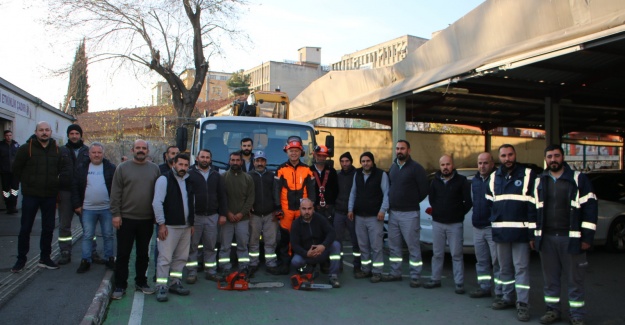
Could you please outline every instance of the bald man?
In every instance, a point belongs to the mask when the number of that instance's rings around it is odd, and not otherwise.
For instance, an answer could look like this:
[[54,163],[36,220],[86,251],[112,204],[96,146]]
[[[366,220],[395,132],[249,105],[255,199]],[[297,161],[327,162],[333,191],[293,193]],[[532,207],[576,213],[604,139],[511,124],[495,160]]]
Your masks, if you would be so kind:
[[476,269],[478,284],[480,288],[470,293],[470,298],[483,298],[492,296],[492,285],[494,276],[495,289],[494,290],[497,298],[502,298],[502,290],[501,285],[498,279],[499,275],[499,267],[497,256],[496,245],[492,238],[492,230],[490,218],[491,214],[492,201],[486,199],[485,195],[488,187],[491,175],[494,169],[494,160],[491,154],[486,151],[478,155],[477,161],[478,171],[471,181],[473,206],[472,220],[473,228],[473,235],[475,254],[477,262]]
[[60,268],[51,258],[51,246],[55,224],[55,216],[56,200],[59,190],[59,179],[71,179],[72,171],[72,161],[68,151],[58,147],[55,140],[51,137],[52,133],[49,122],[42,121],[37,123],[34,134],[29,138],[25,144],[18,149],[13,166],[13,173],[20,181],[23,195],[21,225],[18,241],[18,253],[17,260],[11,271],[15,273],[20,272],[25,266],[30,246],[30,235],[37,212],[41,209],[41,216],[42,228],[40,240],[40,258],[38,266],[42,268],[53,269]]
[[429,199],[432,209],[432,234],[433,240],[432,275],[430,281],[424,284],[424,288],[430,289],[441,287],[441,274],[443,266],[446,242],[449,242],[450,252],[452,257],[455,288],[455,294],[464,294],[464,278],[463,247],[463,223],[465,214],[472,208],[470,184],[465,176],[458,174],[455,169],[452,157],[444,154],[439,160],[440,169],[436,174],[431,184]]

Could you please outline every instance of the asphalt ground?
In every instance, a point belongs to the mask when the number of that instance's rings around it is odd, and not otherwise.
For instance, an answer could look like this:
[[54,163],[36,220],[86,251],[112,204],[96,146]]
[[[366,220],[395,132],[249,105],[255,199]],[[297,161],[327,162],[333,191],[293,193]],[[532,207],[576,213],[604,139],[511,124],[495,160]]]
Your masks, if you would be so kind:
[[[90,271],[84,274],[75,274],[80,260],[80,245],[75,242],[72,254],[72,262],[58,270],[44,270],[37,267],[39,244],[40,220],[36,221],[31,237],[31,250],[26,270],[15,275],[9,272],[15,260],[20,214],[8,215],[0,212],[0,324],[135,324],[291,324],[303,322],[307,324],[387,324],[399,322],[438,324],[516,324],[515,310],[494,311],[490,309],[491,299],[472,299],[465,295],[454,295],[450,257],[446,256],[443,278],[443,287],[437,289],[409,288],[408,267],[404,265],[404,281],[398,282],[371,284],[367,279],[357,280],[352,277],[351,256],[345,256],[344,271],[340,278],[342,288],[307,292],[292,290],[288,276],[275,276],[265,273],[263,267],[252,281],[279,281],[285,283],[284,288],[254,289],[243,292],[218,290],[215,282],[205,281],[201,272],[196,285],[185,285],[191,289],[191,295],[183,297],[170,294],[168,303],[158,303],[155,297],[130,290],[122,300],[109,302],[111,273],[102,265],[93,265]],[[587,324],[625,324],[625,311],[622,306],[625,283],[625,255],[610,254],[599,248],[589,254],[589,265],[586,283]],[[542,296],[542,279],[539,254],[533,254],[530,268],[532,288],[530,292],[531,318],[530,323],[538,324],[545,307]],[[476,288],[474,260],[473,255],[465,255],[465,286],[468,292]],[[430,253],[424,253],[423,281],[430,275]],[[80,225],[75,217],[73,227],[75,240],[81,236]],[[154,273],[154,264],[151,260],[148,273],[150,280]],[[53,257],[57,257],[56,230],[53,245]],[[316,283],[327,283],[327,275],[320,275]],[[134,277],[134,267],[130,267],[130,288]],[[97,241],[101,249],[101,237]],[[563,323],[569,320],[565,314]]]

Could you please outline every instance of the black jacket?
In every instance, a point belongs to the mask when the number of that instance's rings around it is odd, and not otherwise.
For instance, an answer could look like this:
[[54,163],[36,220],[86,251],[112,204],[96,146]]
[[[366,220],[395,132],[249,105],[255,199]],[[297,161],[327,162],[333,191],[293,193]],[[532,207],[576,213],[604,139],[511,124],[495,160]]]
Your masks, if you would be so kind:
[[395,159],[389,171],[389,204],[391,210],[400,211],[418,211],[420,202],[428,195],[428,189],[427,176],[423,167],[408,156],[404,165],[400,168]]
[[[76,167],[74,173],[71,196],[72,207],[75,209],[83,206],[85,192],[87,183],[88,174],[90,162],[86,162],[81,165]],[[107,189],[110,197],[112,181],[116,166],[106,159],[103,159],[103,166],[104,178]]]
[[453,177],[445,183],[441,178],[442,175],[440,171],[436,172],[435,177],[432,182],[429,197],[429,201],[432,207],[432,216],[434,221],[447,224],[454,223],[460,223],[464,221],[465,214],[472,208],[471,189],[470,184],[465,176],[459,174],[453,169]]
[[352,165],[349,170],[345,171],[341,170],[341,171],[337,173],[338,189],[338,193],[335,204],[335,210],[344,214],[346,214],[348,209],[349,198],[354,178],[355,169]]
[[255,189],[255,199],[253,205],[253,214],[260,215],[266,215],[274,211],[280,210],[279,202],[274,202],[274,180],[275,174],[268,170],[261,174],[255,170],[247,172],[253,178]]
[[70,145],[69,141],[65,146],[61,147],[62,150],[66,150],[71,158],[73,167],[71,175],[67,176],[60,176],[60,191],[72,191],[74,173],[79,166],[90,163],[89,152],[89,147],[83,144],[79,148],[77,154],[74,150]]
[[[324,199],[327,205],[334,205],[336,201],[338,194],[338,181],[337,174],[336,170],[332,167],[326,164],[320,175],[313,163],[310,167],[312,173],[315,178],[314,182],[315,186],[316,199],[315,206],[318,206],[320,203],[320,188],[319,184],[323,184],[324,178],[326,173],[329,173],[327,181],[325,185]],[[319,182],[320,183],[316,182],[318,177]]]
[[15,140],[11,140],[10,144],[5,141],[0,141],[0,172],[5,173],[10,173],[12,165],[16,155],[17,151],[20,146]]
[[290,235],[292,249],[293,253],[301,256],[306,257],[308,251],[312,245],[324,245],[327,251],[330,248],[335,239],[335,231],[326,218],[317,212],[314,212],[310,223],[304,222],[302,217],[295,219],[292,224]]
[[48,144],[45,148],[40,144],[35,135],[32,135],[27,142],[18,149],[13,166],[13,174],[20,180],[22,193],[25,195],[37,197],[57,197],[60,185],[59,179],[71,180],[71,176],[73,172],[73,163],[68,151],[62,147],[58,147],[55,140],[51,138]]
[[195,198],[195,215],[202,215],[200,216],[211,215],[217,213],[221,216],[227,216],[227,211],[228,203],[225,190],[225,185],[219,173],[211,169],[208,177],[205,181],[204,177],[195,165],[189,168],[189,179],[193,188]]

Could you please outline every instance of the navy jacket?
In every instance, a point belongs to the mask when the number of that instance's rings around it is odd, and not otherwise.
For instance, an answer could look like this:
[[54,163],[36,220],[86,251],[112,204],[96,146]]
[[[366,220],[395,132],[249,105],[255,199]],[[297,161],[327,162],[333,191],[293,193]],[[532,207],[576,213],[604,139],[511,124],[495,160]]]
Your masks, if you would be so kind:
[[490,216],[491,216],[492,201],[487,199],[486,200],[486,195],[490,178],[492,173],[484,180],[478,171],[471,181],[473,206],[472,217],[472,223],[474,227],[482,229],[491,226]]
[[[91,161],[87,161],[82,164],[76,167],[74,173],[73,181],[71,191],[71,202],[74,209],[82,207],[87,183],[87,179],[90,162]],[[105,183],[110,197],[112,181],[116,166],[106,159],[103,159],[103,168]]]
[[424,168],[408,156],[404,165],[400,168],[395,159],[389,171],[389,202],[391,210],[402,211],[419,211],[419,202],[423,201],[428,194],[429,186],[428,188],[427,176]]
[[529,242],[530,226],[529,221],[536,219],[536,208],[533,194],[536,175],[531,169],[522,164],[517,163],[515,167],[510,174],[504,173],[501,166],[491,175],[487,192],[486,198],[493,202],[490,219],[492,223],[493,242]]

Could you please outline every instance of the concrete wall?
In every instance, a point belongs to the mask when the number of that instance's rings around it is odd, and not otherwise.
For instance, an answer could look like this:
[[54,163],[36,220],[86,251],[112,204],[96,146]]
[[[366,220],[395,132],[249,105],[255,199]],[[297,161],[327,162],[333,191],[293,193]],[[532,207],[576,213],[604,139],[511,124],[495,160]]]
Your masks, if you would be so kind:
[[[456,168],[475,168],[478,154],[484,151],[484,136],[467,134],[442,134],[415,132],[408,131],[407,138],[411,145],[411,156],[417,161],[429,172],[437,170],[439,158],[444,154],[453,155]],[[346,151],[350,151],[354,159],[354,166],[359,167],[359,155],[367,150],[374,154],[377,166],[386,170],[390,168],[395,145],[392,141],[391,130],[354,129],[318,127],[320,131],[330,131],[335,138],[335,168],[339,168],[338,157]],[[525,163],[533,163],[539,166],[543,165],[543,150],[545,146],[545,139],[493,136],[491,152],[495,157],[497,163],[497,150],[500,145],[507,143],[514,145],[517,152],[517,161]],[[323,144],[327,133],[321,132],[317,139]]]

